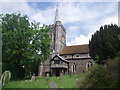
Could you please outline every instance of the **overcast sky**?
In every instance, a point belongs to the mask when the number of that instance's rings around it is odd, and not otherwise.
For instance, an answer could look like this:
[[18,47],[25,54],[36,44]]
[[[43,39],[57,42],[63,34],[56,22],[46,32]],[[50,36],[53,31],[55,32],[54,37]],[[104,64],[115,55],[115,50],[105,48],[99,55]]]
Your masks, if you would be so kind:
[[[59,18],[62,22],[63,26],[66,28],[67,32],[67,45],[75,45],[84,44],[88,44],[92,34],[97,30],[99,29],[101,25],[109,24],[113,23],[114,24],[118,24],[118,2],[34,2],[28,2],[28,0],[23,0],[23,2],[2,2],[2,12],[3,14],[8,13],[19,12],[23,14],[27,14],[30,20],[31,21],[36,20],[34,21],[38,21],[42,24],[45,24],[50,25],[48,24],[53,24],[54,22],[55,13],[56,5],[59,4]],[[11,0],[6,0],[9,1]]]

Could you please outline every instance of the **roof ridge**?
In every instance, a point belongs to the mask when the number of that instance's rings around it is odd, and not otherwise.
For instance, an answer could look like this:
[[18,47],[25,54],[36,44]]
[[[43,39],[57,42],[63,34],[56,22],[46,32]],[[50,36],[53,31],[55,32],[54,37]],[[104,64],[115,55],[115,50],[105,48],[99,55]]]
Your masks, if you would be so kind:
[[[83,44],[79,45],[70,45],[73,46],[79,46],[90,45],[88,44]],[[69,46],[64,46],[67,47],[71,47]]]

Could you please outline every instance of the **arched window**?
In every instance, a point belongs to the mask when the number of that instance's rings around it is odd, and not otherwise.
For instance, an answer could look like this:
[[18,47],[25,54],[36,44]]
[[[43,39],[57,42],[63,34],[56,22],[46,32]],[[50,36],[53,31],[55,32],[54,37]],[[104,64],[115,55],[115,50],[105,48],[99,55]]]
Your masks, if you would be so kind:
[[93,64],[90,60],[88,63],[87,61],[86,67],[86,71],[93,67]]
[[72,72],[76,72],[77,67],[75,63],[72,65]]

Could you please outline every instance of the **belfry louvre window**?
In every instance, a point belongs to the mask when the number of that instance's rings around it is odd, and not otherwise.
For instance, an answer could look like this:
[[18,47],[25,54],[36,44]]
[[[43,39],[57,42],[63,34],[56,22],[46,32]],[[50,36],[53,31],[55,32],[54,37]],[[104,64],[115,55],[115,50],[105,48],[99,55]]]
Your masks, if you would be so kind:
[[56,60],[55,59],[54,64],[60,64],[60,60]]

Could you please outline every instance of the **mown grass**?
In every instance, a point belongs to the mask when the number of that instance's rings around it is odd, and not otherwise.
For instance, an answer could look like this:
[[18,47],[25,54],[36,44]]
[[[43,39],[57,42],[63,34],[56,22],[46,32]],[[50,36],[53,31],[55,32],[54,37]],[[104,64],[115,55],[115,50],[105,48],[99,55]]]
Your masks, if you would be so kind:
[[[28,80],[15,81],[12,81],[5,86],[4,88],[48,88],[48,83],[46,77],[36,77],[38,78],[34,81]],[[82,80],[84,76],[85,75],[76,75],[68,76],[70,75],[66,75],[62,76],[62,79],[59,78],[61,77],[50,77],[49,79],[50,81],[54,81],[57,85],[58,88],[75,88],[76,80],[77,76],[79,79],[80,80]]]

